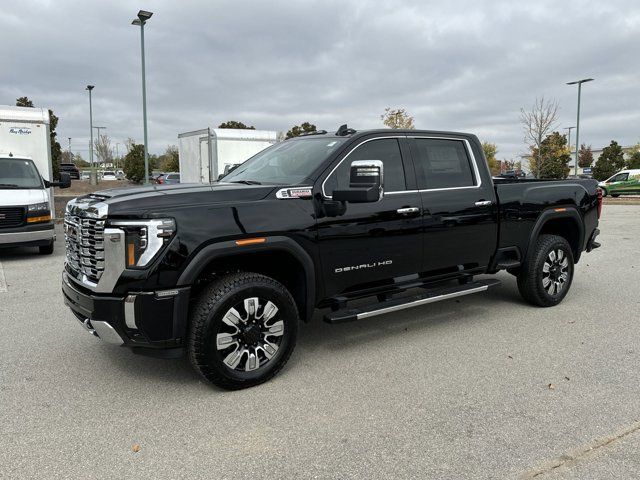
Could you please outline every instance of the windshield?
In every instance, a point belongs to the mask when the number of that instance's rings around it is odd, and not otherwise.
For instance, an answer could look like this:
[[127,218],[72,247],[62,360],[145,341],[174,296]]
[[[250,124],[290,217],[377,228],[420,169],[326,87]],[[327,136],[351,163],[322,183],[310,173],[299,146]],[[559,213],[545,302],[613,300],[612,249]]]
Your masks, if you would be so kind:
[[31,160],[24,159],[0,158],[0,189],[31,189],[43,187],[42,180],[37,169]]
[[300,183],[309,177],[333,151],[341,145],[346,139],[331,137],[329,138],[310,138],[302,140],[292,140],[281,142],[266,149],[251,158],[224,177],[222,181],[229,182],[296,185]]

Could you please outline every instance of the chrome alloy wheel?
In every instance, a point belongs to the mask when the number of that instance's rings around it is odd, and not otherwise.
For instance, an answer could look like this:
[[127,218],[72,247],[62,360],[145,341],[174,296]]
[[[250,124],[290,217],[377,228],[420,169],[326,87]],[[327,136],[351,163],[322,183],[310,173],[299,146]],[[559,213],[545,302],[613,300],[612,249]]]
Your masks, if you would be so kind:
[[542,287],[543,287],[549,295],[557,295],[563,290],[569,279],[569,262],[563,250],[558,248],[550,251],[543,265]]
[[230,369],[241,371],[253,371],[267,364],[278,352],[284,332],[284,320],[278,320],[279,308],[272,302],[257,297],[245,298],[245,299],[228,310],[222,320],[222,326],[216,337],[216,347],[222,358],[223,363]]

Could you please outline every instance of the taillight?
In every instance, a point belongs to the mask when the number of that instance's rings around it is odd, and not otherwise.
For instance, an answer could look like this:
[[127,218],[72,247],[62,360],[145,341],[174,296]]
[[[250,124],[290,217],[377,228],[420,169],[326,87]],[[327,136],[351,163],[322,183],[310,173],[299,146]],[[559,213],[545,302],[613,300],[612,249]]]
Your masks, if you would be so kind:
[[603,199],[602,189],[598,188],[597,189],[597,203],[598,201],[597,208],[597,217],[600,218],[602,209]]

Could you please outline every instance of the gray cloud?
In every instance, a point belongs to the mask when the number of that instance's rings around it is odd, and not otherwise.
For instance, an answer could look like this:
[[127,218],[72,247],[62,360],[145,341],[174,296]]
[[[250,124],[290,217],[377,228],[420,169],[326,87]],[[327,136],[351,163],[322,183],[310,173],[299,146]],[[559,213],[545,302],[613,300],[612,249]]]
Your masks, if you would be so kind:
[[[636,52],[640,50],[640,8],[633,0],[601,2],[582,1],[492,2],[271,1],[267,2],[149,1],[144,7],[155,12],[146,29],[149,130],[151,150],[158,153],[181,132],[237,119],[264,129],[284,130],[306,120],[330,131],[345,121],[356,128],[380,127],[379,115],[387,106],[404,107],[415,116],[417,128],[470,131],[499,145],[499,157],[512,158],[525,150],[519,118],[519,107],[531,105],[538,95],[558,99],[561,105],[559,128],[575,124],[576,88],[564,85],[568,81],[591,76],[597,79],[583,88],[581,139],[598,147],[614,139],[625,145],[640,142],[640,88]],[[142,140],[139,29],[129,25],[138,9],[129,2],[25,1],[5,5],[0,13],[1,103],[12,104],[18,96],[27,95],[39,105],[52,107],[61,119],[58,129],[62,145],[72,136],[74,149],[86,154],[88,139],[88,101],[85,84],[94,84],[94,124],[107,126],[114,143],[129,137]]]

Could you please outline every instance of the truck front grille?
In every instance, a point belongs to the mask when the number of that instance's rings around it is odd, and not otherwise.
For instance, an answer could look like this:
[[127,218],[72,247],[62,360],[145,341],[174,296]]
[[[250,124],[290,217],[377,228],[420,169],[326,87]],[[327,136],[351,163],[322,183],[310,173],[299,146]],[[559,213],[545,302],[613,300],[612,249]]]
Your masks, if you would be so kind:
[[100,220],[80,217],[66,214],[64,224],[65,234],[66,256],[67,263],[74,271],[81,272],[92,282],[97,283],[102,275],[105,266],[104,255],[104,220]]
[[25,207],[0,207],[0,228],[6,228],[19,227],[23,225],[25,221]]

